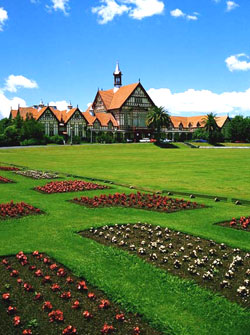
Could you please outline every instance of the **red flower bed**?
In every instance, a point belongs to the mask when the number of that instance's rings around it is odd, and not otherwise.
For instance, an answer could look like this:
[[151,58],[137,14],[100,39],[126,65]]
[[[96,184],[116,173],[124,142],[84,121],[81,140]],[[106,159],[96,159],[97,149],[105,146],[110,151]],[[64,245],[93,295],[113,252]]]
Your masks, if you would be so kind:
[[137,192],[137,193],[126,194],[124,193],[117,193],[113,194],[96,196],[92,198],[84,196],[80,198],[74,198],[73,202],[94,208],[101,207],[123,207],[134,208],[166,212],[174,212],[180,210],[200,208],[204,207],[204,205],[200,205],[195,202],[186,201],[182,199],[174,199],[156,194],[149,194]]
[[0,183],[13,183],[13,181],[7,178],[0,176]]
[[230,227],[234,229],[249,231],[250,231],[250,216],[248,217],[243,216],[239,218],[241,219],[232,218],[232,220],[230,221],[224,222],[217,224],[226,227]]
[[47,183],[46,185],[36,187],[35,190],[45,193],[49,194],[58,193],[73,192],[80,191],[84,191],[102,189],[106,189],[109,187],[101,185],[83,181],[79,180],[69,180],[67,181],[60,181]]
[[[1,334],[34,334],[59,335],[101,334],[136,335],[140,333],[133,330],[139,325],[142,330],[140,335],[159,335],[161,334],[142,322],[139,316],[128,313],[124,314],[120,309],[119,305],[115,304],[105,298],[103,293],[90,285],[82,278],[76,277],[61,265],[56,263],[36,250],[32,255],[27,255],[20,251],[17,255],[0,259],[0,304],[4,307],[1,316]],[[58,266],[58,270],[63,276],[57,274],[54,267],[50,267],[55,264]],[[14,271],[19,275],[18,279],[14,276],[9,275]],[[45,278],[49,279],[49,285],[44,282]],[[36,319],[31,318],[35,315]],[[24,262],[27,266],[21,264]],[[66,272],[69,276],[65,276]]]
[[0,204],[0,218],[15,218],[29,215],[34,214],[41,214],[42,212],[41,210],[23,202],[18,203],[14,203],[12,200],[11,202],[3,204]]
[[9,171],[18,171],[21,169],[14,167],[0,166],[0,170]]

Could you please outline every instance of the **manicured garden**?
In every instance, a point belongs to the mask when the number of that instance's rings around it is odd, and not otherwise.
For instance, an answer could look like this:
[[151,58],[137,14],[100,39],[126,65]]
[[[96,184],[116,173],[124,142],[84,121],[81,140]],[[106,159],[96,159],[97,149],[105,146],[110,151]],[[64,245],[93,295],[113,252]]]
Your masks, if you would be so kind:
[[223,243],[219,244],[211,240],[206,240],[166,228],[149,224],[124,224],[126,225],[105,226],[96,229],[92,227],[87,231],[83,231],[81,235],[95,240],[105,245],[117,247],[137,255],[147,261],[175,275],[185,278],[194,280],[200,285],[208,288],[220,294],[225,296],[230,300],[235,301],[246,307],[250,308],[250,253],[245,252],[237,248],[230,248]]
[[[79,206],[72,202],[73,197],[80,199],[84,197],[90,198],[120,194],[138,194],[136,187],[160,191],[165,189],[244,199],[248,199],[249,161],[247,150],[207,151],[186,148],[180,145],[178,149],[166,150],[150,145],[130,145],[93,146],[6,150],[0,152],[0,165],[5,166],[9,164],[59,175],[58,181],[79,180],[89,182],[85,177],[92,178],[91,182],[106,186],[104,181],[113,181],[112,188],[78,191],[73,195],[67,192],[47,194],[33,191],[37,186],[44,187],[49,181],[27,178],[7,170],[1,170],[1,177],[12,179],[14,183],[0,185],[0,203],[26,203],[42,211],[42,215],[31,215],[0,220],[0,250],[1,260],[5,259],[13,265],[11,272],[5,268],[9,265],[0,264],[0,317],[4,322],[4,334],[21,334],[26,329],[31,329],[33,334],[60,334],[71,325],[65,332],[76,329],[82,333],[81,327],[95,325],[94,335],[113,330],[103,329],[105,323],[118,329],[114,333],[131,334],[126,330],[121,330],[116,314],[129,316],[132,334],[137,324],[143,335],[144,327],[130,313],[139,315],[156,331],[171,335],[206,334],[248,335],[250,328],[247,267],[249,260],[246,256],[250,250],[249,232],[244,229],[224,228],[219,223],[250,216],[250,206],[246,204],[236,206],[234,202],[228,201],[215,202],[214,198],[184,197],[183,203],[205,204],[203,208],[175,211],[167,213],[124,206],[98,207]],[[105,226],[124,225],[128,222],[148,222],[155,238],[159,226],[162,231],[168,228],[171,241],[165,241],[161,245],[173,244],[174,248],[165,253],[155,249],[137,245],[143,236],[130,243],[136,245],[136,252],[126,247],[114,247],[115,243],[105,239],[105,243],[78,235],[80,231],[87,231],[92,227],[97,231]],[[100,300],[107,300],[118,309],[100,324],[95,323],[94,314],[87,305],[82,304],[82,310],[71,308],[79,293],[76,286],[64,286],[66,277],[61,277],[44,262],[31,255],[34,250],[39,250],[44,256],[64,269],[76,282],[84,281],[91,292],[102,291]],[[7,293],[14,297],[17,314],[12,315],[1,296]],[[188,265],[182,259],[185,255],[191,258],[190,264],[197,268],[201,275],[183,274]],[[30,263],[23,266],[15,256],[22,250]],[[18,277],[34,288],[34,292],[29,292],[17,282]],[[48,300],[52,305],[52,311],[44,312],[42,306]],[[31,298],[36,293],[43,293],[43,300],[37,302]],[[20,316],[21,328],[15,327],[12,320],[16,316]],[[88,323],[84,316],[85,307],[93,317]],[[30,299],[27,305],[27,313],[19,307],[25,302],[21,299]],[[244,263],[230,266],[238,255]],[[74,323],[70,316],[74,312],[81,317]],[[199,267],[198,260],[205,263],[205,255],[209,258],[208,264]],[[98,307],[101,303],[97,298],[95,304],[98,314],[103,311]],[[168,257],[168,261],[158,265],[158,258]],[[233,269],[234,278],[226,278],[225,274]],[[138,248],[146,248],[146,255],[139,255]],[[208,272],[213,274],[212,280],[202,278]],[[199,257],[193,259],[190,254],[194,249]],[[215,244],[208,248],[206,240],[213,240]],[[216,249],[217,255],[209,255],[209,249]],[[229,287],[221,287],[223,281],[229,282]],[[155,252],[157,259],[146,259]],[[190,240],[183,241],[182,236],[190,236]],[[188,243],[194,244],[192,249],[188,249]],[[157,194],[153,197],[164,197],[164,194]],[[233,249],[240,249],[239,253],[234,253]],[[92,328],[88,328],[89,334],[93,334]],[[17,278],[13,269],[19,272]],[[222,242],[227,248],[221,249]],[[227,252],[229,259],[223,258]],[[32,271],[28,266],[36,266]],[[70,290],[72,298],[68,299]],[[39,327],[45,327],[45,332]]]
[[0,266],[0,273],[1,279],[0,284],[1,298],[1,320],[6,320],[1,326],[1,332],[9,335],[16,334],[50,335],[59,334],[67,335],[76,334],[126,334],[137,335],[141,334],[150,335],[156,335],[161,333],[154,330],[150,327],[138,316],[129,313],[125,313],[121,310],[120,306],[109,301],[105,295],[99,290],[93,287],[82,278],[76,277],[67,269],[46,255],[35,251],[31,254],[27,255],[20,251],[15,256],[2,258]]

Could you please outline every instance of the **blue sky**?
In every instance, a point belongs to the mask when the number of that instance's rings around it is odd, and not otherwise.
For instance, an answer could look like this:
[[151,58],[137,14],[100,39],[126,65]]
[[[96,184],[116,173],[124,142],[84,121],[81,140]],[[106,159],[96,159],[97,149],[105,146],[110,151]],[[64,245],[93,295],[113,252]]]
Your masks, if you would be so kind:
[[83,111],[94,97],[98,88],[108,89],[113,87],[113,73],[117,59],[123,73],[123,85],[135,82],[139,79],[156,104],[165,106],[173,115],[195,115],[213,112],[219,115],[228,113],[232,116],[236,114],[250,115],[250,24],[250,1],[244,0],[228,1],[224,0],[41,0],[0,0],[0,117],[8,115],[10,106],[38,104],[42,97],[44,103],[56,102],[62,109],[70,99],[74,106],[78,105]]

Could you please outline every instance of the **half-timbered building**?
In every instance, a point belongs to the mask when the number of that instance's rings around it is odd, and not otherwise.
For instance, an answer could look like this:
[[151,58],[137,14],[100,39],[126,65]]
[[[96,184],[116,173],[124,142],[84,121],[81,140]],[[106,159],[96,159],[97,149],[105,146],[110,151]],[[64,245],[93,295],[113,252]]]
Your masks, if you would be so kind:
[[[122,73],[120,70],[118,62],[114,74],[114,88],[107,90],[98,90],[93,102],[86,112],[96,116],[97,118],[101,115],[112,115],[117,122],[118,128],[118,132],[122,133],[125,138],[130,138],[134,140],[138,140],[143,137],[151,137],[153,130],[148,128],[146,125],[146,121],[147,115],[150,109],[155,106],[155,105],[146,91],[143,87],[140,81],[136,83],[122,86]],[[97,130],[96,128],[97,124],[93,124],[93,130]]]

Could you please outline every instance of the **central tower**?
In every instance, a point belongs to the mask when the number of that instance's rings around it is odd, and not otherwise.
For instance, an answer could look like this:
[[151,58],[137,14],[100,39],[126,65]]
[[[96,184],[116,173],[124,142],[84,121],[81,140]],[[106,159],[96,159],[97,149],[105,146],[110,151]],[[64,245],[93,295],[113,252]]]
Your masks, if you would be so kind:
[[114,78],[114,88],[119,89],[122,85],[122,72],[121,72],[119,67],[119,63],[117,62],[115,70],[113,74]]

